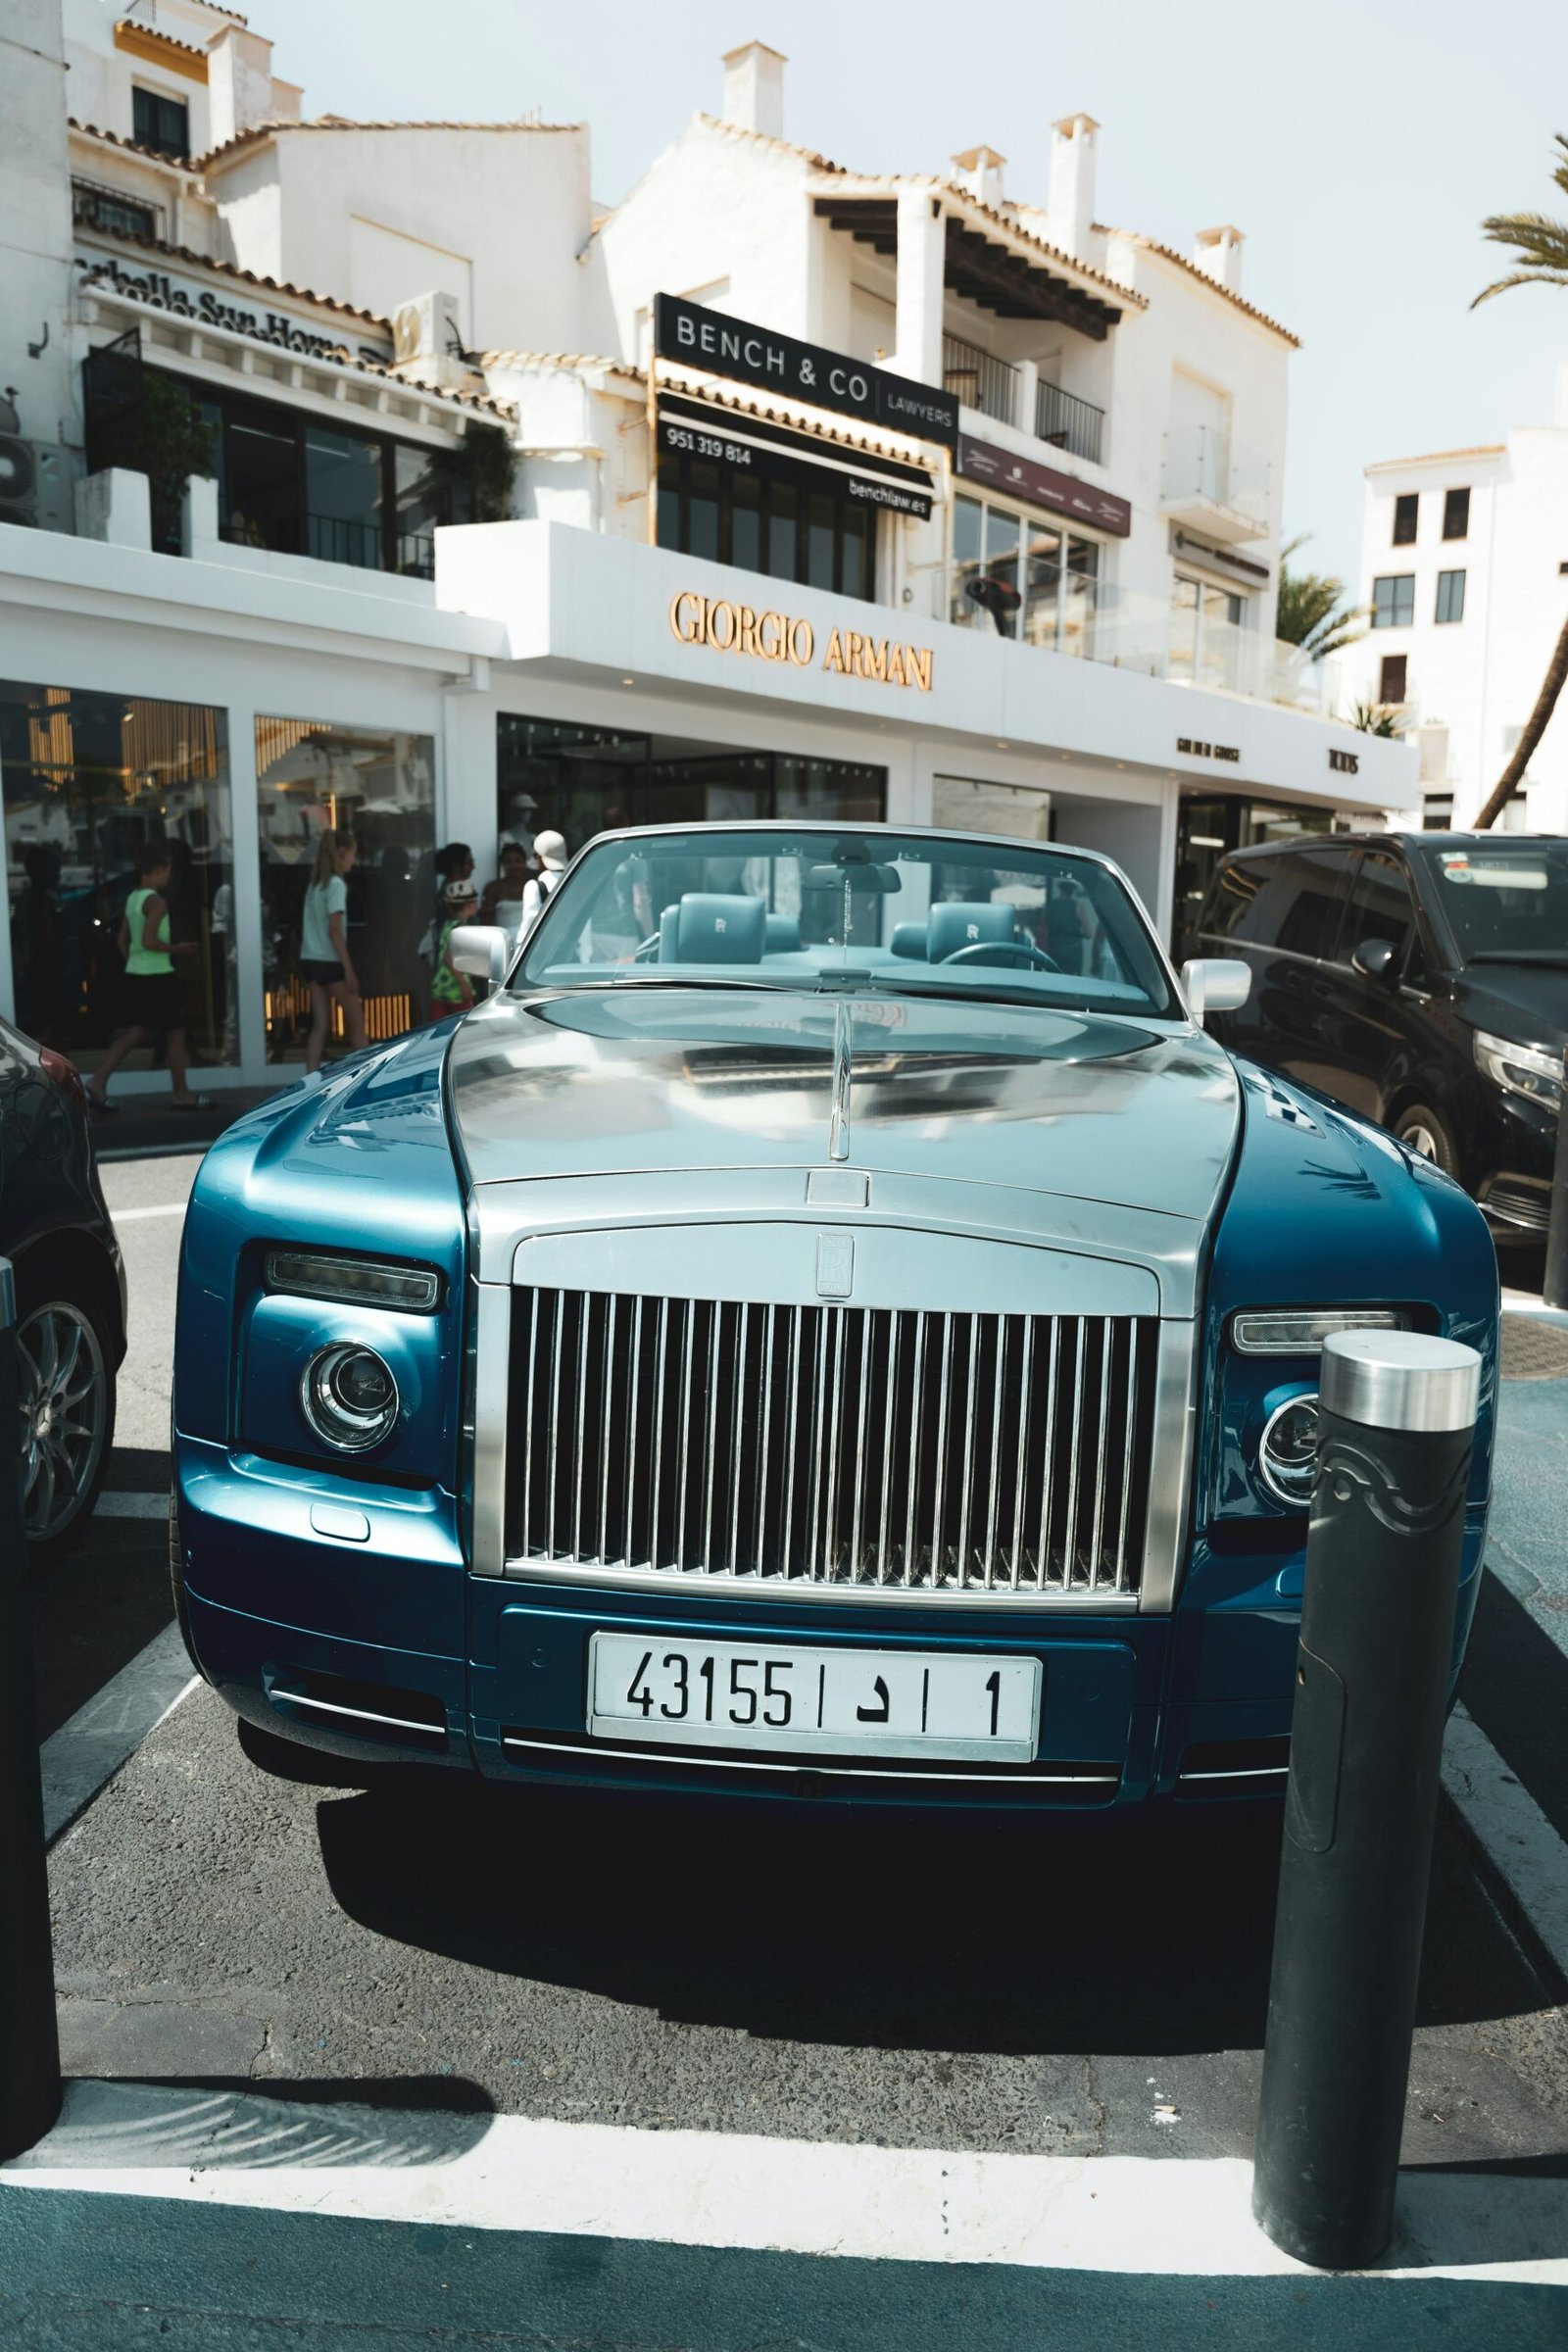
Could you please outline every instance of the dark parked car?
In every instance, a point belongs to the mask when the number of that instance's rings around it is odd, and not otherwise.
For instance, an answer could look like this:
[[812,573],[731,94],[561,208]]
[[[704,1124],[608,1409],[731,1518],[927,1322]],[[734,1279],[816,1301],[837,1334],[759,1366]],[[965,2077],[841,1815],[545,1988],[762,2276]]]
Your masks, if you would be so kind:
[[0,1255],[10,1259],[15,1271],[29,1555],[42,1561],[65,1549],[82,1530],[97,1496],[113,1441],[117,1371],[125,1349],[125,1293],[122,1260],[94,1164],[81,1080],[67,1057],[33,1043],[0,1019]]
[[1254,973],[1248,1004],[1212,1022],[1223,1043],[1372,1117],[1463,1183],[1500,1229],[1545,1232],[1568,1028],[1568,842],[1559,837],[1430,833],[1308,839],[1235,853],[1220,861],[1200,915],[1194,954],[1244,957]]

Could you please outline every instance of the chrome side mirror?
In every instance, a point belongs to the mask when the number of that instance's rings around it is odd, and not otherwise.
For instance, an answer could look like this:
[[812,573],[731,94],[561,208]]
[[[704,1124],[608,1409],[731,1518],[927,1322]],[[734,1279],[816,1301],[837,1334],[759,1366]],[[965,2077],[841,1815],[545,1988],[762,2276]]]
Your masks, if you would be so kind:
[[1210,1012],[1239,1009],[1249,999],[1251,983],[1251,968],[1240,958],[1193,958],[1184,963],[1181,972],[1182,985],[1193,1019],[1201,1026]]
[[511,956],[512,945],[510,934],[502,927],[475,924],[458,926],[451,935],[449,956],[454,969],[471,977],[485,979],[494,989],[504,982]]

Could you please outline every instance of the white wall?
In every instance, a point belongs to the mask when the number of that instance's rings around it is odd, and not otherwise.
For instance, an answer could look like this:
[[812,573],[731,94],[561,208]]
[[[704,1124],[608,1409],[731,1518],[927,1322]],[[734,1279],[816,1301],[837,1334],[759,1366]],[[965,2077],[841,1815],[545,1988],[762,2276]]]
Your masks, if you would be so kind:
[[[1452,792],[1454,824],[1469,825],[1508,761],[1516,731],[1528,718],[1568,609],[1568,579],[1558,568],[1568,558],[1568,426],[1515,430],[1500,450],[1432,457],[1369,471],[1364,502],[1359,600],[1370,605],[1376,577],[1410,573],[1414,579],[1414,616],[1410,627],[1372,629],[1347,658],[1350,690],[1358,699],[1379,700],[1383,657],[1407,656],[1406,707],[1412,731],[1446,730],[1446,773],[1428,777],[1426,793]],[[1558,710],[1531,763],[1528,814],[1533,829],[1568,830],[1568,713]],[[1458,623],[1436,623],[1438,574],[1456,568],[1466,572],[1464,617]],[[1445,492],[1470,487],[1469,529],[1464,541],[1442,539]],[[1418,536],[1414,544],[1393,545],[1395,500],[1410,492],[1419,496]],[[1442,747],[1428,734],[1429,760]]]
[[6,0],[0,11],[0,390],[13,385],[23,439],[51,445],[78,439],[76,396],[71,370],[68,324],[72,239],[65,99],[66,77],[59,0]]
[[[220,161],[211,177],[238,265],[385,314],[400,301],[439,285],[469,305],[465,329],[477,349],[580,350],[582,273],[576,259],[590,232],[587,129],[519,125],[488,130],[301,128],[278,132],[262,160],[253,149]],[[253,199],[270,176],[278,189],[276,208],[264,208]],[[398,239],[408,240],[410,280],[399,286]],[[430,247],[443,257],[440,275],[431,276]]]

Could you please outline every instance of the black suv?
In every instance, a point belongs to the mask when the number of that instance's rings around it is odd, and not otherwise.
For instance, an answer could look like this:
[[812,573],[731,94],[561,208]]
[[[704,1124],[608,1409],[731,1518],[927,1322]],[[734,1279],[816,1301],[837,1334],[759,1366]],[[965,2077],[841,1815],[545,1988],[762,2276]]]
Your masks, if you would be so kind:
[[1229,1048],[1300,1080],[1385,1126],[1459,1179],[1499,1228],[1545,1232],[1568,1025],[1568,839],[1518,835],[1416,833],[1319,837],[1233,853],[1221,860],[1202,904],[1193,953],[1246,958],[1254,976],[1246,1007],[1212,1017],[1210,1026]]

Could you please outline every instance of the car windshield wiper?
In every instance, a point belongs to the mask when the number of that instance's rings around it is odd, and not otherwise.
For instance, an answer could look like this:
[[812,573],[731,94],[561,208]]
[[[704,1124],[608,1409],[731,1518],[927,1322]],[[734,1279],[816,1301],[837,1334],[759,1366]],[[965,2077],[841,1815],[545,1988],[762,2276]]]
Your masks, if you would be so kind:
[[1137,1024],[1152,1019],[1176,1017],[1148,1006],[1141,1009],[1072,998],[1046,995],[1037,987],[989,984],[983,989],[917,978],[900,978],[882,984],[884,994],[905,994],[950,1002],[1000,1003],[1054,1011],[1080,1012],[1093,1017]]
[[1568,949],[1552,948],[1527,948],[1475,951],[1466,956],[1468,964],[1517,964],[1568,969]]

